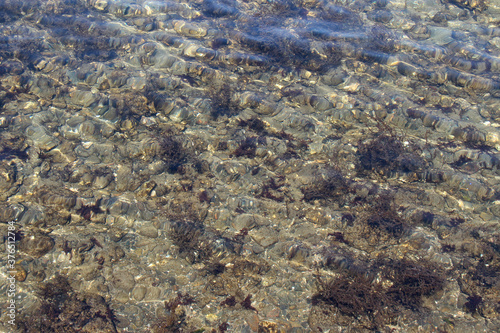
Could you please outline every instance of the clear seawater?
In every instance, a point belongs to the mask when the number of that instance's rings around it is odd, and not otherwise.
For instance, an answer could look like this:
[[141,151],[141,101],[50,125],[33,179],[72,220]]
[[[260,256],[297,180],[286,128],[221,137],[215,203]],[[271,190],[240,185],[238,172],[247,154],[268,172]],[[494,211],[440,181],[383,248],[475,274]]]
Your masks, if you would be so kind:
[[[9,249],[15,248],[16,324],[9,323],[8,312],[2,312],[2,330],[15,332],[252,332],[440,331],[445,332],[496,331],[499,327],[500,211],[499,207],[500,79],[500,1],[448,0],[405,1],[377,0],[343,1],[313,0],[129,1],[115,0],[0,0],[0,220],[4,238],[3,277],[9,277]],[[5,307],[12,300],[7,283],[0,298]]]

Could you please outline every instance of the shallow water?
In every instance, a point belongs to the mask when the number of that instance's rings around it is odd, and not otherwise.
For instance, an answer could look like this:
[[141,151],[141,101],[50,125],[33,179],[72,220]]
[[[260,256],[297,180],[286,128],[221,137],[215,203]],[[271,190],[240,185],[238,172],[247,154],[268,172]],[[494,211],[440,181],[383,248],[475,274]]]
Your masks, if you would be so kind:
[[499,189],[500,2],[467,0],[387,1],[133,1],[81,0],[27,1],[0,1],[0,223],[4,236],[3,276],[15,275],[16,281],[4,286],[1,301],[17,305],[14,323],[2,313],[2,330],[17,332],[225,332],[461,331],[500,331],[499,274],[500,262]]

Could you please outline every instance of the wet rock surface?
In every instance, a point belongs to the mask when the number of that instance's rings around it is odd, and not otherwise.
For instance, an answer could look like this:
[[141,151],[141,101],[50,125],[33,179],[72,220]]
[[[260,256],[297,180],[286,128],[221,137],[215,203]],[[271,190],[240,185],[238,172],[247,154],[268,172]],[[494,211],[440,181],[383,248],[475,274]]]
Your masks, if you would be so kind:
[[[0,3],[0,225],[6,247],[10,221],[15,221],[16,278],[20,291],[18,332],[192,332],[204,330],[208,332],[443,331],[500,331],[499,168],[500,31],[497,27],[500,7],[497,1],[287,1],[163,1],[81,0],[31,1],[7,0]],[[33,322],[32,313],[41,313],[42,321]]]

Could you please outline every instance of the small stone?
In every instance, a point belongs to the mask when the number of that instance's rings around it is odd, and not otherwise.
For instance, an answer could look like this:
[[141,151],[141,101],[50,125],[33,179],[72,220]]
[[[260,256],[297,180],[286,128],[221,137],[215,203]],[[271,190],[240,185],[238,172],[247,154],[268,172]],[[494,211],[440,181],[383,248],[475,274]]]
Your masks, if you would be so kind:
[[268,311],[267,316],[269,318],[278,318],[280,314],[280,309],[277,307],[273,307]]
[[486,212],[482,212],[481,211],[480,216],[484,221],[490,221],[494,218],[493,215]]
[[152,238],[157,238],[158,236],[158,229],[153,226],[146,226],[138,229],[138,233],[143,236],[145,237]]
[[119,260],[125,256],[125,252],[124,251],[120,246],[116,245],[117,246],[113,247],[109,254],[111,258],[112,261],[115,262]]
[[131,273],[130,273],[126,271],[116,271],[114,272],[113,273],[113,278],[112,283],[114,287],[115,288],[126,292],[130,292],[133,288],[135,284],[135,282],[134,278]]
[[217,314],[211,313],[206,315],[206,319],[210,322],[215,322],[217,321],[219,317],[218,318]]
[[144,301],[156,301],[160,299],[161,289],[157,287],[149,287],[145,296]]
[[94,5],[95,8],[99,10],[105,10],[108,5],[108,1],[104,0],[97,0]]
[[129,297],[128,294],[122,291],[120,291],[114,298],[116,301],[123,304],[128,302],[129,301]]
[[247,323],[252,331],[257,332],[259,329],[259,318],[257,314],[255,313],[251,313],[245,319]]
[[256,242],[261,246],[265,248],[270,246],[274,244],[278,241],[278,233],[274,230],[268,227],[263,227],[256,230],[251,230],[250,235],[253,239]]
[[38,258],[44,255],[52,250],[54,246],[54,240],[50,237],[41,233],[37,233],[30,236],[25,237],[21,240],[20,247],[21,251],[22,251],[33,257]]
[[241,214],[236,217],[234,223],[233,221],[232,226],[238,231],[245,228],[248,229],[252,229],[257,224],[255,215],[253,214]]
[[301,238],[308,238],[316,234],[316,229],[312,223],[307,223],[307,222],[302,224],[295,229],[295,236]]
[[112,228],[108,233],[108,237],[109,236],[111,241],[116,242],[120,241],[127,233],[127,231],[120,229],[116,228]]
[[93,280],[100,275],[100,272],[98,268],[98,264],[96,263],[89,263],[81,267],[80,274],[85,281],[91,281]]
[[19,264],[16,264],[14,267],[15,270],[13,270],[10,275],[16,279],[16,281],[21,282],[25,281],[27,274],[26,270]]
[[278,324],[270,321],[263,321],[259,323],[258,332],[261,333],[278,333]]
[[132,293],[132,297],[137,301],[141,301],[144,299],[147,290],[145,286],[141,285],[137,285],[133,290]]
[[83,264],[85,257],[86,256],[82,253],[76,253],[74,250],[75,254],[74,252],[71,262],[76,266],[79,266]]
[[500,217],[500,205],[495,205],[490,208],[490,211],[494,216],[499,217]]
[[325,213],[323,209],[307,209],[305,218],[309,221],[316,224],[321,225],[325,225],[329,222],[331,221],[331,216],[329,216]]

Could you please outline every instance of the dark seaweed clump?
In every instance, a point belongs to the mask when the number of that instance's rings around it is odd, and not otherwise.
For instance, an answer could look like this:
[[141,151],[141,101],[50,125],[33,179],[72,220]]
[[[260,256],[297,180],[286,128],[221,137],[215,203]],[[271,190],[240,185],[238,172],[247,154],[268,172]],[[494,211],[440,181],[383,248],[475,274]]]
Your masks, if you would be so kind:
[[430,263],[422,261],[418,262],[414,262],[404,259],[402,260],[386,260],[379,263],[379,268],[385,277],[393,283],[387,290],[386,294],[396,303],[400,304],[414,311],[420,310],[422,304],[422,296],[429,296],[443,289],[445,279],[441,272],[435,266]]
[[[312,297],[312,305],[321,307],[328,317],[342,315],[344,319],[336,317],[338,322],[347,322],[356,321],[356,325],[370,330],[380,329],[394,321],[394,317],[404,309],[416,312],[422,311],[423,296],[430,296],[443,289],[445,278],[439,269],[430,263],[422,261],[414,262],[406,259],[398,260],[381,259],[363,270],[349,271],[342,271],[338,277],[327,281],[318,277],[318,290]],[[376,272],[388,283],[375,282],[365,272]],[[317,323],[309,323],[313,326],[321,327],[321,320]]]
[[369,226],[373,230],[377,230],[383,233],[388,234],[396,238],[400,238],[408,227],[404,220],[399,215],[394,204],[394,199],[393,194],[388,192],[389,193],[383,193],[378,196],[375,202],[369,211],[368,215],[362,218],[362,222]]
[[[253,295],[249,294],[239,303],[244,309],[254,311],[258,313],[257,309],[251,305],[251,300],[252,296]],[[235,296],[232,295],[228,297],[225,300],[220,303],[221,306],[229,307],[233,307],[237,305],[238,303]]]
[[221,323],[218,327],[219,331],[219,332],[223,333],[227,331],[229,327],[229,324],[226,322]]
[[459,159],[452,163],[450,163],[450,166],[456,169],[458,169],[465,165],[473,160],[464,155],[461,155],[459,158]]
[[500,312],[500,303],[497,296],[500,278],[500,235],[490,236],[486,241],[477,230],[472,230],[471,233],[473,240],[463,242],[461,246],[457,246],[455,254],[464,254],[463,262],[457,267],[456,273],[458,274],[457,281],[462,292],[468,295],[467,300],[463,306],[464,311],[476,315],[488,318],[497,317]]
[[177,246],[180,255],[186,258],[187,261],[193,263],[208,260],[212,255],[212,251],[209,243],[203,236],[204,229],[202,224],[189,221],[176,221],[171,224],[169,232],[169,238],[172,240],[173,244]]
[[268,131],[266,129],[266,125],[260,118],[256,117],[253,117],[247,120],[240,120],[238,124],[239,127],[245,127],[256,132],[257,133],[263,135],[269,135]]
[[230,296],[220,303],[221,307],[222,306],[234,307],[237,303],[235,296]]
[[194,140],[195,142],[195,147],[185,147],[182,142],[187,140],[182,134],[177,135],[167,131],[164,135],[160,137],[158,141],[160,147],[159,156],[166,164],[168,172],[172,174],[176,173],[183,174],[193,171],[200,174],[209,170],[209,166],[207,162],[198,158],[196,153],[205,150],[203,142]]
[[393,311],[391,308],[391,301],[385,293],[381,284],[373,283],[367,278],[361,275],[352,276],[348,274],[343,274],[336,278],[326,282],[318,278],[319,289],[317,293],[312,296],[312,306],[318,306],[329,305],[334,307],[339,311],[341,315],[357,319],[362,326],[369,329],[373,329],[382,327],[388,324],[393,315]]
[[[25,141],[24,137],[19,137],[15,136],[13,137],[9,137],[6,135],[1,137],[0,138],[0,160],[8,160],[18,158],[22,160],[26,160],[29,156],[28,157],[27,150],[28,146]],[[1,110],[1,103],[0,108]]]
[[300,152],[306,151],[309,147],[308,146],[309,141],[301,139],[294,138],[291,134],[287,133],[283,130],[279,132],[268,131],[266,123],[257,117],[253,117],[247,120],[240,120],[238,124],[239,127],[244,127],[254,132],[260,136],[256,137],[247,136],[234,153],[237,156],[247,156],[252,158],[255,157],[255,153],[258,142],[266,143],[266,137],[274,137],[284,141],[288,150],[280,157],[283,159],[300,158]]
[[256,308],[251,305],[251,297],[252,297],[249,293],[246,298],[240,303],[244,309],[250,310],[258,312]]
[[479,307],[483,301],[481,296],[476,295],[472,295],[467,298],[467,302],[464,304],[466,311],[473,314],[478,312],[479,308]]
[[12,159],[17,157],[23,160],[24,160],[28,158],[28,154],[24,151],[8,148],[10,147],[3,147],[3,148],[0,152],[0,160]]
[[152,333],[160,333],[187,332],[191,332],[195,330],[189,328],[186,322],[187,317],[185,311],[181,306],[189,305],[195,303],[195,299],[188,294],[178,293],[176,297],[168,301],[164,301],[165,309],[167,310],[167,314],[157,319],[155,323],[153,323],[152,328]]
[[236,157],[240,157],[245,156],[249,158],[255,158],[256,154],[257,144],[257,138],[255,137],[246,137],[232,154]]
[[234,90],[229,84],[225,83],[218,87],[214,85],[208,89],[208,96],[211,102],[211,114],[212,118],[217,119],[222,116],[226,116],[230,117],[236,115],[241,111],[241,107],[237,101],[233,100]]
[[456,246],[452,244],[442,244],[441,249],[444,252],[442,253],[447,253],[454,252],[456,250]]
[[348,178],[344,177],[338,169],[331,167],[329,167],[324,170],[319,171],[315,177],[312,183],[301,188],[301,190],[304,196],[302,200],[309,202],[316,200],[325,200],[342,201],[350,191],[349,185],[350,187],[351,182]]
[[264,198],[273,200],[279,202],[283,202],[285,199],[285,195],[283,192],[283,188],[285,184],[285,176],[279,176],[276,178],[271,178],[264,183],[261,188],[260,192],[255,196],[258,198]]
[[84,205],[80,208],[77,211],[78,214],[86,220],[90,221],[92,216],[96,214],[100,214],[105,212],[100,208],[100,203],[101,205],[102,198],[101,198],[97,200],[95,204],[88,205]]
[[167,163],[167,166],[170,173],[174,173],[177,172],[181,165],[187,162],[188,158],[188,154],[184,148],[179,140],[173,136],[167,136],[160,139],[161,155],[162,159]]
[[435,221],[436,217],[434,213],[426,211],[420,210],[418,211],[417,211],[412,215],[411,220],[412,225],[418,224],[423,225],[423,226],[432,228],[433,222]]
[[23,332],[48,332],[61,333],[84,332],[117,332],[115,327],[116,319],[112,311],[101,296],[78,293],[73,290],[65,276],[57,275],[54,279],[44,284],[39,288],[38,295],[40,299],[39,305],[34,309],[32,314],[24,313],[21,320],[16,321],[18,331]]
[[423,158],[416,153],[417,148],[411,146],[405,147],[400,136],[396,135],[391,129],[385,129],[378,133],[368,142],[360,142],[358,148],[358,155],[359,161],[357,167],[358,172],[364,174],[371,172],[387,177],[389,176],[391,172],[398,171],[406,173],[417,172],[425,168],[425,162]]

